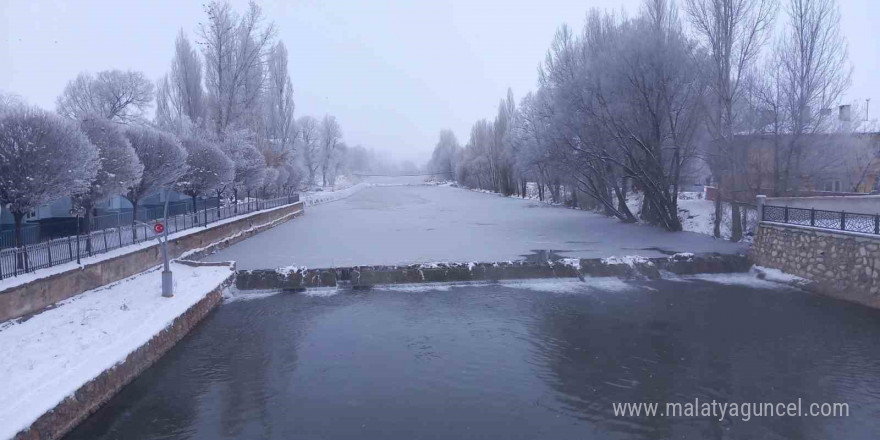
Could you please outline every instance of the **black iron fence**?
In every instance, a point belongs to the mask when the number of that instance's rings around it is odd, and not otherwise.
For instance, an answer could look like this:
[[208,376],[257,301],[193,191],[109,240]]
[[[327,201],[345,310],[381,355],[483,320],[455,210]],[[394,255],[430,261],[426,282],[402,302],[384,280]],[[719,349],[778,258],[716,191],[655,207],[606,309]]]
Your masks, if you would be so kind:
[[[50,239],[34,244],[29,244],[19,247],[0,249],[0,280],[29,273],[38,270],[108,252],[131,245],[141,243],[158,238],[153,226],[163,218],[159,215],[152,217],[150,213],[141,214],[133,221],[130,211],[127,216],[123,215],[115,216],[116,221],[112,223],[106,218],[100,220],[106,226],[86,233]],[[206,227],[216,222],[240,215],[290,204],[299,201],[298,194],[270,199],[249,199],[236,204],[209,208],[193,211],[191,204],[189,209],[179,208],[180,213],[172,214],[170,207],[167,222],[164,226],[170,234],[196,227]]]
[[764,205],[762,221],[808,226],[845,231],[880,235],[880,215],[874,214],[853,213],[842,211],[830,211],[824,210]]

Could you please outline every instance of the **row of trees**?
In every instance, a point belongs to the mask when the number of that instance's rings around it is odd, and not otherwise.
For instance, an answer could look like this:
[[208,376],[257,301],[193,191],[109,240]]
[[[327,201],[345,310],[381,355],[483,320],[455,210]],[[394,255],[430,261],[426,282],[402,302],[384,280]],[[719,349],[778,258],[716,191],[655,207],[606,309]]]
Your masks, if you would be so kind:
[[[30,106],[11,95],[0,95],[0,203],[14,216],[16,242],[22,244],[21,228],[24,217],[39,206],[68,196],[72,199],[75,213],[89,219],[97,202],[119,194],[130,201],[135,214],[142,199],[167,187],[192,197],[194,210],[197,197],[231,198],[237,203],[240,192],[266,195],[286,194],[316,183],[319,172],[323,185],[334,185],[337,176],[345,170],[349,149],[342,140],[342,129],[333,115],[319,120],[306,115],[295,120],[292,82],[288,70],[288,52],[283,42],[275,40],[275,25],[266,21],[259,7],[252,2],[242,16],[236,13],[227,2],[214,2],[205,5],[207,20],[198,28],[198,51],[181,30],[176,40],[170,72],[154,84],[141,72],[110,70],[95,74],[83,73],[69,83],[57,101],[56,114]],[[150,121],[147,116],[155,101],[155,117]]]
[[[431,172],[445,173],[463,184],[508,194],[526,194],[528,182],[537,183],[538,195],[560,201],[564,193],[589,197],[576,201],[629,223],[638,220],[626,203],[626,194],[635,187],[644,193],[640,214],[643,220],[673,231],[682,230],[677,207],[679,185],[707,166],[716,183],[729,181],[723,177],[745,172],[734,168],[745,162],[734,138],[741,134],[760,134],[775,138],[775,188],[783,192],[801,185],[807,135],[826,130],[834,116],[823,110],[839,102],[851,79],[845,41],[840,32],[838,8],[834,0],[784,0],[788,21],[779,35],[774,35],[774,23],[779,7],[776,0],[684,0],[682,11],[670,0],[646,0],[635,18],[594,10],[589,12],[583,29],[578,35],[564,25],[557,32],[539,72],[538,89],[524,97],[516,106],[511,91],[500,104],[494,121],[480,120],[473,125],[467,144],[461,149],[451,131],[443,130],[430,162]],[[723,187],[716,206],[716,236],[720,236],[721,199],[733,200],[733,188]],[[740,239],[739,215],[734,203],[733,239]]]

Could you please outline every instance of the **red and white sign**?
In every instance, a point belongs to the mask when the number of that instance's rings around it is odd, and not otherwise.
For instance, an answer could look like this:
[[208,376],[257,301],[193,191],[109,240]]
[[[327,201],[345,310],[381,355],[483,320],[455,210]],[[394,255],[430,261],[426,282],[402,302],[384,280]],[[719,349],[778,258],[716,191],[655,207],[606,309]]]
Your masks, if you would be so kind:
[[163,233],[165,228],[163,224],[161,223],[155,223],[153,227],[154,231],[156,234],[160,234]]

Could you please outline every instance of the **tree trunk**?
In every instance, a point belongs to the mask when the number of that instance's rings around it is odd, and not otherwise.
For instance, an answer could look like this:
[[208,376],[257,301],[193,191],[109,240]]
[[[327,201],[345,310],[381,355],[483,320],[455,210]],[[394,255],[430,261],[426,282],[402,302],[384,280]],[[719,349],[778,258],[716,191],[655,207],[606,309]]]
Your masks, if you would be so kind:
[[194,224],[198,223],[197,202],[197,197],[195,194],[191,194],[192,203],[193,209],[193,222]]
[[86,241],[86,250],[88,255],[91,255],[92,251],[90,235],[91,229],[92,231],[91,224],[93,204],[92,202],[84,202],[83,205],[84,214],[83,217],[83,221],[80,225],[80,229],[79,233],[85,234],[87,238]]
[[14,235],[16,247],[19,249],[17,261],[18,267],[28,272],[28,259],[26,253],[26,249],[24,245],[22,230],[22,224],[25,213],[13,211],[12,213],[14,218]]
[[723,217],[723,207],[720,188],[720,184],[716,189],[715,206],[715,214],[713,232],[713,236],[717,238],[721,238],[721,224]]
[[129,200],[132,205],[132,221],[131,226],[132,232],[133,242],[135,242],[137,238],[136,230],[137,212],[138,207],[139,203],[139,198],[129,199]]
[[740,211],[740,207],[736,201],[732,200],[731,203],[731,234],[730,241],[738,242],[742,239],[743,233],[742,223],[742,219]]

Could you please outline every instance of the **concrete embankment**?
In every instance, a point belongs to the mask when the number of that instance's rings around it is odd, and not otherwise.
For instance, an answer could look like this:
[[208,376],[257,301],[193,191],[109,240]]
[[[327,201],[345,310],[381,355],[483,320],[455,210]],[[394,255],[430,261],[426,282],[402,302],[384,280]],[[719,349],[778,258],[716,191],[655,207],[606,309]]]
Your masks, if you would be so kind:
[[[17,278],[10,278],[0,283],[0,322],[38,312],[46,307],[81,293],[134,275],[162,263],[161,246],[155,241],[126,247],[84,260],[82,265],[70,263],[43,270]],[[172,235],[169,241],[169,253],[172,258],[184,257],[194,259],[231,245],[300,215],[304,212],[303,203],[300,202],[221,221],[206,228],[191,229]]]
[[176,289],[174,297],[164,299],[160,294],[160,270],[154,269],[105,287],[86,292],[26,320],[12,321],[0,328],[0,350],[11,355],[0,359],[0,373],[4,378],[4,386],[0,391],[0,438],[48,440],[60,438],[96,410],[168,351],[221,302],[223,290],[232,285],[235,275],[235,264],[177,261],[172,264]]
[[568,259],[544,263],[516,262],[490,263],[440,263],[399,266],[360,266],[345,268],[311,269],[294,267],[271,270],[247,270],[239,271],[236,278],[236,287],[241,290],[267,290],[271,289],[294,290],[321,287],[341,287],[364,288],[377,285],[441,282],[494,281],[517,279],[609,277],[658,279],[665,272],[681,275],[704,273],[746,272],[749,268],[748,258],[743,255],[707,255],[677,254],[671,257],[659,258],[630,257],[597,259]]

